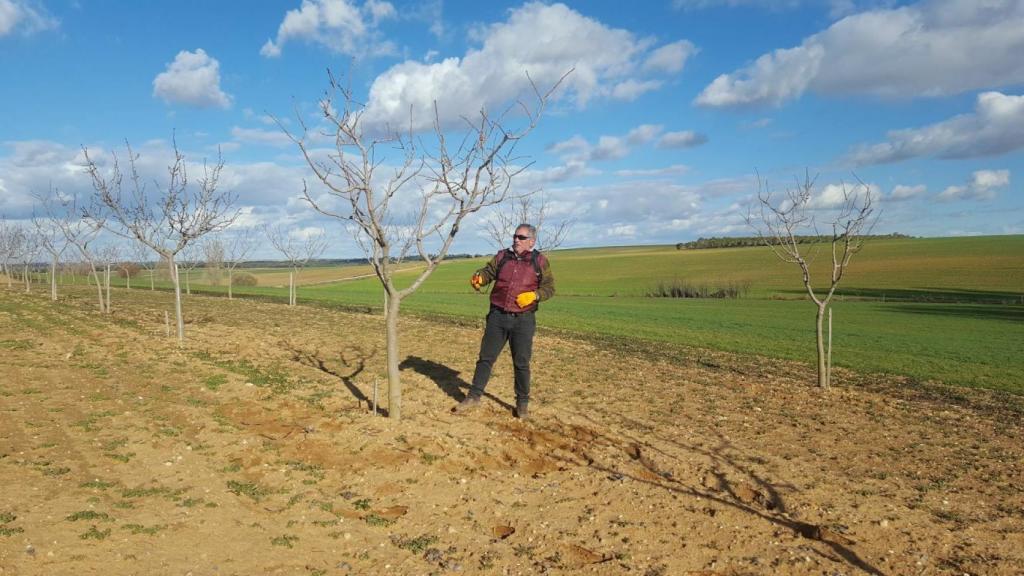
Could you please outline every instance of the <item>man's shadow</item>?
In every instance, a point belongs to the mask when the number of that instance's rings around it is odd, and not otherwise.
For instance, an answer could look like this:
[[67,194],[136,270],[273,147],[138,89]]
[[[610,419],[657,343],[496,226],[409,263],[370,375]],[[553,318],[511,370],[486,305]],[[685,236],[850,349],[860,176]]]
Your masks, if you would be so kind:
[[[465,399],[471,385],[460,377],[461,373],[442,364],[415,356],[408,356],[398,367],[403,370],[412,370],[429,378],[446,394],[454,400],[460,402]],[[512,405],[503,401],[488,392],[483,395],[507,410],[512,410]]]

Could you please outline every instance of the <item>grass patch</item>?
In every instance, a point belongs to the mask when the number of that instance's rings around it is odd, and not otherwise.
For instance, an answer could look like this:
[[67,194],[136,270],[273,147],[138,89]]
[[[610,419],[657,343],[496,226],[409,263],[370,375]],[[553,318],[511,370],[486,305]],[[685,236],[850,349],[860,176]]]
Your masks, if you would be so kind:
[[282,535],[271,539],[271,544],[275,546],[279,546],[286,547],[290,549],[294,547],[294,543],[299,540],[299,536],[289,535]]
[[206,388],[212,391],[216,391],[223,385],[227,383],[227,376],[223,374],[216,374],[206,378],[203,383]]
[[133,534],[137,535],[140,534],[153,535],[167,528],[167,525],[155,525],[147,527],[140,524],[125,524],[122,528],[129,531]]
[[32,340],[12,340],[0,340],[0,349],[13,350],[28,350],[34,348],[36,345]]
[[240,482],[233,480],[228,480],[227,485],[229,491],[239,496],[246,496],[257,502],[274,493],[274,491],[253,482]]
[[384,527],[393,525],[396,521],[392,519],[386,518],[375,513],[371,513],[364,517],[363,519],[368,525],[378,527]]
[[89,530],[79,536],[80,539],[87,540],[92,539],[99,540],[103,540],[110,536],[112,530],[109,528],[101,531],[97,529],[97,528],[94,524]]
[[113,521],[113,518],[106,513],[88,510],[86,511],[82,511],[76,512],[66,517],[65,520],[72,521],[90,520]]
[[431,535],[424,535],[414,538],[409,538],[393,535],[391,538],[392,543],[398,547],[409,551],[418,555],[422,553],[428,548],[438,542],[438,537]]

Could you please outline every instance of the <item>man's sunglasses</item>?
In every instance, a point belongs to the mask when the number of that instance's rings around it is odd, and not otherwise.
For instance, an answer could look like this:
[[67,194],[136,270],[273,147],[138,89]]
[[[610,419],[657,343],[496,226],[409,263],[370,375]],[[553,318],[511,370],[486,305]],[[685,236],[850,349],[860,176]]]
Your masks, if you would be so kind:
[[530,237],[525,235],[521,235],[515,234],[517,235],[513,235],[513,238],[517,240],[524,241],[530,239]]

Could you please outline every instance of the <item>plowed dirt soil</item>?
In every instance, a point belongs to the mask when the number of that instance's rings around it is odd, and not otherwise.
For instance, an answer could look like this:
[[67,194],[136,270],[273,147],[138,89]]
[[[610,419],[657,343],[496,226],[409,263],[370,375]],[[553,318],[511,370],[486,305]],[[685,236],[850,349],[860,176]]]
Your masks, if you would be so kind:
[[1023,574],[1024,565],[1024,428],[1020,398],[911,382],[883,375],[836,374],[837,387],[819,391],[807,366],[686,349],[667,349],[630,341],[602,342],[542,331],[535,342],[533,420],[514,420],[511,360],[503,353],[480,410],[459,417],[449,412],[468,390],[483,324],[464,324],[406,317],[402,322],[403,418],[399,423],[370,411],[375,381],[386,408],[382,318],[319,308],[195,296],[186,298],[187,342],[183,348],[166,335],[165,312],[172,310],[169,294],[138,290],[114,292],[114,313],[100,316],[88,290],[68,291],[54,304],[44,294],[0,291],[0,575],[138,575],[545,574],[733,575],[748,574]]

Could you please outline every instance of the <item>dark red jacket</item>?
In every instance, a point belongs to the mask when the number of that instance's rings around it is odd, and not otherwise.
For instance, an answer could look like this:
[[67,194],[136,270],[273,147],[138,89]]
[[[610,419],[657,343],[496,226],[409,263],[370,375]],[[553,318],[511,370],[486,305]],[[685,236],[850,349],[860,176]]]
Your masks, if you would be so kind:
[[[490,295],[491,304],[508,312],[522,312],[537,309],[537,303],[554,297],[555,289],[554,280],[547,257],[542,253],[537,253],[537,262],[541,272],[539,280],[536,270],[531,262],[530,252],[521,257],[508,248],[497,253],[485,267],[477,271],[484,279],[484,284],[495,282]],[[537,301],[524,309],[518,306],[515,299],[520,293],[534,291],[539,295]],[[497,277],[499,265],[504,258],[504,263],[500,265],[500,276]]]

